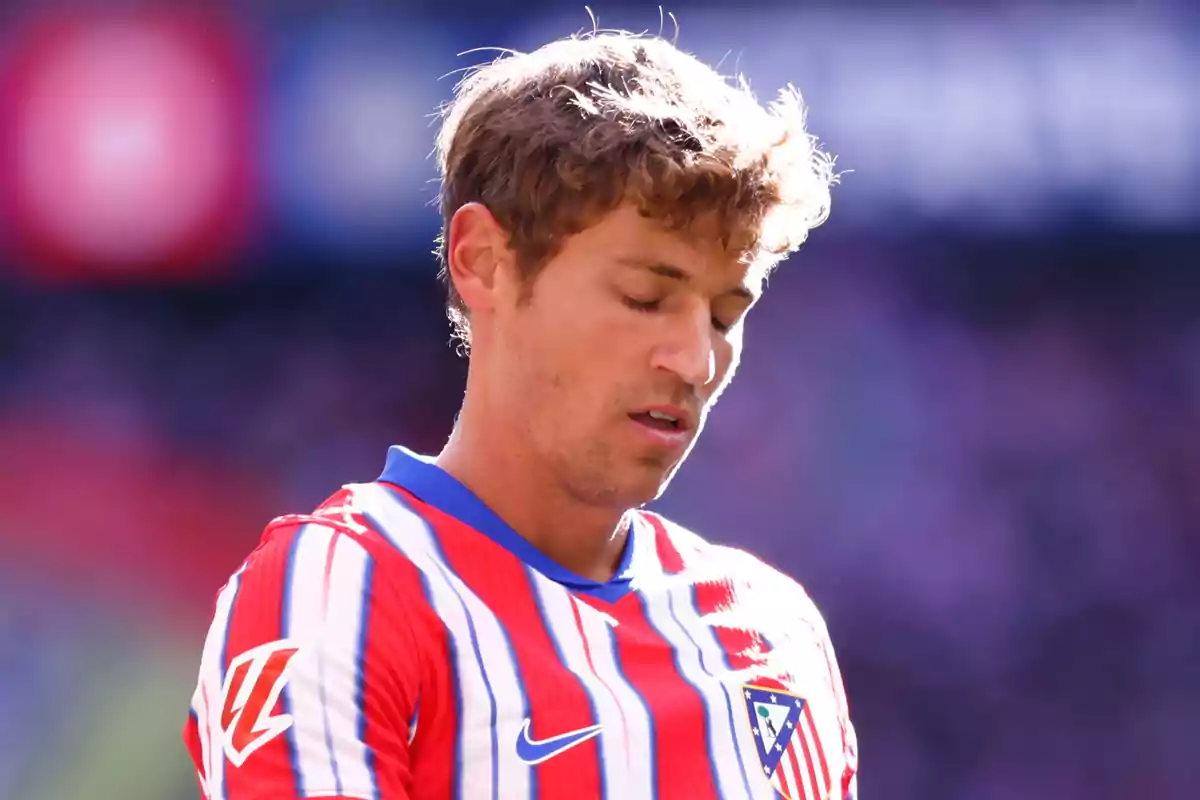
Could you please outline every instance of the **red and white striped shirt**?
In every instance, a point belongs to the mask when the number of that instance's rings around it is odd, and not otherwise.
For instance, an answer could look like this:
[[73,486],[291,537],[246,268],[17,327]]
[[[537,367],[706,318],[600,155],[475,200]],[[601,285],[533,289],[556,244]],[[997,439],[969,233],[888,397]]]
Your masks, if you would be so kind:
[[840,676],[824,623],[800,585],[742,551],[714,545],[652,513],[637,513],[617,576],[604,584],[579,578],[547,559],[449,474],[403,448],[391,448],[385,472],[375,483],[346,486],[311,515],[283,517],[269,524],[258,547],[219,593],[184,734],[208,800],[281,800],[306,797],[411,800],[562,798],[628,800],[741,800],[854,798],[857,768],[856,744]]

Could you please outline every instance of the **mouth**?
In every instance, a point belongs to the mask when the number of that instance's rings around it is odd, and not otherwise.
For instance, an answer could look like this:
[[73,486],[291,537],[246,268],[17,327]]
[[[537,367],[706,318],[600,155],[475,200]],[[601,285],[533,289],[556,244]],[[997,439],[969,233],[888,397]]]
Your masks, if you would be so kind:
[[674,418],[659,416],[652,414],[644,413],[629,414],[633,420],[649,428],[667,433],[678,432],[682,431],[679,420]]
[[630,418],[651,430],[667,435],[683,436],[690,432],[693,425],[690,415],[683,409],[679,407],[663,406],[656,406],[629,413]]

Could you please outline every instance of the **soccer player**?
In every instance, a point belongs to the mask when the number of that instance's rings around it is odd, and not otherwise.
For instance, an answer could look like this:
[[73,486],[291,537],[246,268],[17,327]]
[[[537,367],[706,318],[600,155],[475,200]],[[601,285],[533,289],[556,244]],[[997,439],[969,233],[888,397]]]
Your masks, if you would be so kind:
[[746,320],[772,267],[828,216],[833,165],[806,130],[802,98],[788,89],[768,106],[662,38],[600,33],[553,42],[531,54],[512,54],[474,72],[458,87],[438,139],[443,227],[440,250],[452,321],[471,357],[465,397],[448,444],[432,459],[394,446],[377,481],[344,486],[313,513],[276,519],[218,596],[184,735],[204,791],[211,800],[287,800],[291,798],[723,800],[849,798],[855,795],[857,755],[842,682],[824,622],[801,586],[745,552],[715,544],[641,507],[660,495],[688,453],[739,362]]

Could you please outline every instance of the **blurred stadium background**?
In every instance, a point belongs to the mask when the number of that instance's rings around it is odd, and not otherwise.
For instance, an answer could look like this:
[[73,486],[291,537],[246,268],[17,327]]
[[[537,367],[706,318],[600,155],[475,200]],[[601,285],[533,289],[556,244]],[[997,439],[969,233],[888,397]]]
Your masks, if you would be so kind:
[[[764,95],[792,80],[812,103],[811,124],[847,171],[828,224],[777,275],[750,327],[744,371],[661,508],[714,537],[751,548],[802,579],[830,619],[860,730],[864,797],[947,799],[1196,797],[1200,774],[1200,24],[1189,3],[1120,3],[771,3],[675,3],[682,47],[745,73]],[[0,24],[0,797],[24,800],[176,800],[197,795],[179,736],[213,594],[276,513],[310,508],[342,482],[374,478],[390,442],[435,451],[448,433],[466,369],[450,345],[430,250],[436,227],[431,111],[452,92],[454,73],[491,55],[461,52],[492,45],[525,49],[591,25],[581,4],[546,3],[37,3],[3,0]],[[657,6],[614,2],[596,6],[601,26],[660,29]]]

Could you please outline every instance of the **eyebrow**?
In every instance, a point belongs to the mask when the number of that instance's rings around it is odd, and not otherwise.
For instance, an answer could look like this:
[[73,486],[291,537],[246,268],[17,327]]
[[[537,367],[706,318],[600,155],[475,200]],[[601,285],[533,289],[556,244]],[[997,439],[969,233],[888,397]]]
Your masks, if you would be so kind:
[[[635,258],[619,258],[620,263],[631,267],[645,269],[657,275],[686,284],[691,282],[692,276],[687,272],[674,265],[663,262],[647,261]],[[724,293],[750,301],[755,301],[755,295],[749,288],[739,285]]]

